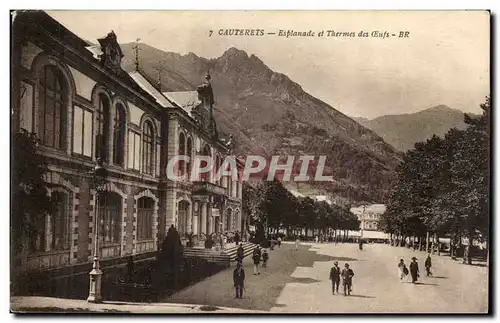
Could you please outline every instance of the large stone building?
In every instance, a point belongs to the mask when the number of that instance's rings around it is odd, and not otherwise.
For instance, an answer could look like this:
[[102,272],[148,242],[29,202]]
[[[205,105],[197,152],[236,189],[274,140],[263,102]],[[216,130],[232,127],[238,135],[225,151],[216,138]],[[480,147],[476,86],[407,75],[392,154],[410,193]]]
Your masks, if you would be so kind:
[[356,215],[361,222],[360,227],[363,230],[374,231],[378,230],[378,224],[381,215],[385,212],[386,208],[385,204],[373,204],[371,205],[367,205],[356,207],[351,208],[351,212]]
[[[39,11],[16,13],[12,30],[12,95],[13,131],[25,130],[36,133],[40,139],[39,153],[46,157],[50,171],[46,178],[49,193],[57,205],[55,214],[48,214],[37,225],[44,234],[27,239],[23,253],[15,256],[13,264],[16,272],[38,271],[91,263],[95,213],[99,209],[101,259],[117,259],[154,252],[172,224],[183,234],[194,232],[202,241],[205,237],[202,233],[243,231],[244,227],[241,209],[242,184],[226,176],[216,181],[213,171],[191,181],[188,175],[193,162],[180,162],[176,170],[180,179],[166,178],[167,162],[175,155],[207,155],[212,157],[217,165],[230,153],[230,148],[217,132],[217,127],[212,114],[214,97],[209,74],[199,87],[190,92],[162,93],[146,79],[140,71],[126,72],[121,68],[122,52],[113,31],[98,40],[98,45],[88,44],[45,13]],[[109,175],[105,193],[97,199],[89,174],[98,158],[102,159]]]

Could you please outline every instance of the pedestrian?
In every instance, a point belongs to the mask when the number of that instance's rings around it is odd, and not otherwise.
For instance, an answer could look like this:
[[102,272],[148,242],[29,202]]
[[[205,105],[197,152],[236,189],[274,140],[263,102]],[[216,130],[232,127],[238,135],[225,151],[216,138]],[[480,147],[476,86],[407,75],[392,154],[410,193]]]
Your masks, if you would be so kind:
[[240,240],[239,232],[237,230],[234,237],[235,245],[238,245]]
[[338,261],[335,261],[334,266],[331,268],[330,273],[330,279],[332,282],[332,294],[335,294],[335,290],[338,294],[339,292],[340,274],[341,272],[339,267],[338,266]]
[[300,241],[298,236],[297,235],[295,242],[295,247],[297,251],[299,249]]
[[241,263],[238,263],[236,268],[233,272],[233,280],[236,293],[236,298],[243,298],[243,293],[245,276],[245,272]]
[[252,258],[254,263],[254,275],[260,275],[259,268],[259,266],[261,258],[261,253],[258,245],[255,249],[254,249]]
[[278,246],[280,249],[281,243],[281,238],[279,235],[277,240],[278,242]]
[[425,259],[425,272],[427,273],[427,277],[432,276],[431,268],[432,266],[431,255],[427,255],[427,259]]
[[241,242],[237,250],[236,256],[237,262],[241,263],[243,261],[244,257],[244,250],[242,244]]
[[410,264],[410,272],[412,280],[412,283],[416,283],[417,279],[418,281],[419,274],[419,270],[418,266],[417,259],[416,257],[412,257],[412,261]]
[[264,248],[262,256],[262,260],[263,262],[262,267],[265,268],[267,267],[267,261],[268,263],[269,256],[266,250]]
[[350,295],[352,290],[352,278],[354,274],[353,270],[349,268],[349,264],[347,263],[346,263],[344,268],[341,273],[343,286],[344,292],[344,296]]
[[400,259],[400,261],[398,264],[398,278],[399,278],[401,283],[403,283],[405,278],[407,274],[408,276],[408,270],[405,264],[403,259]]
[[359,250],[363,250],[363,240],[361,239],[359,239]]
[[319,242],[319,238],[316,234],[315,239],[316,244]]

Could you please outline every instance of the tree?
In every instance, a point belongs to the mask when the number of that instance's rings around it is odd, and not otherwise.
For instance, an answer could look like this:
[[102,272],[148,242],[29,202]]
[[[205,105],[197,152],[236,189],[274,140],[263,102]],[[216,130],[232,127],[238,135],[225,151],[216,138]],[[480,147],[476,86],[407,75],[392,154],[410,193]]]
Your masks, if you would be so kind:
[[[435,136],[423,143],[415,143],[415,148],[407,152],[398,168],[398,179],[390,193],[388,207],[381,220],[383,231],[403,237],[409,234],[422,236],[426,229],[435,233],[435,238],[439,239],[439,234],[449,234],[452,242],[450,255],[454,256],[455,245],[460,243],[462,235],[467,235],[468,243],[467,252],[473,240],[487,241],[489,229],[489,190],[490,108],[490,99],[486,97],[486,102],[480,105],[484,114],[479,117],[464,116],[464,120],[468,127],[464,130],[450,129],[443,139]],[[470,254],[466,252],[463,260],[470,264]]]
[[39,224],[43,221],[46,214],[52,213],[54,206],[48,193],[44,179],[45,174],[49,171],[44,157],[37,153],[37,147],[39,143],[36,134],[21,130],[21,132],[14,134],[13,141],[11,177],[11,186],[12,190],[11,201],[11,235],[13,250],[16,253],[20,252],[26,245],[27,238],[33,243],[41,233]]

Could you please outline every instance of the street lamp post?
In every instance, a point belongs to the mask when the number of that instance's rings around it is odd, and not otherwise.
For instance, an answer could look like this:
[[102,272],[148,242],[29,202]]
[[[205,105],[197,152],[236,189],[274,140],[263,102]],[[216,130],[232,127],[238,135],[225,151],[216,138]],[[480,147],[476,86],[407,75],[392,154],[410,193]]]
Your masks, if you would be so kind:
[[94,216],[94,240],[93,263],[92,271],[89,274],[90,277],[89,294],[87,301],[93,303],[98,303],[102,301],[101,286],[102,271],[100,270],[99,255],[99,229],[100,225],[99,218],[99,202],[100,193],[104,192],[107,179],[107,170],[104,168],[102,159],[98,159],[95,167],[91,172],[91,176],[93,187],[96,191],[96,200]]
[[361,217],[361,226],[360,239],[364,238],[363,237],[363,233],[365,222],[365,215],[366,205],[363,205],[363,209]]

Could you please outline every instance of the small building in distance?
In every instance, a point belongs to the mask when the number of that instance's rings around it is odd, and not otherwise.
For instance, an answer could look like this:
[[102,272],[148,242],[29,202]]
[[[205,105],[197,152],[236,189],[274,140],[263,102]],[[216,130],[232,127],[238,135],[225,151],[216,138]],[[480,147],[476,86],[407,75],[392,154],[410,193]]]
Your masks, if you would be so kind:
[[386,205],[382,204],[373,204],[369,205],[364,205],[356,207],[353,207],[349,210],[356,215],[361,222],[360,227],[360,231],[356,234],[353,233],[353,236],[359,236],[363,238],[368,240],[373,239],[379,240],[380,239],[388,239],[388,235],[383,232],[378,230],[380,216],[384,213],[386,209]]

